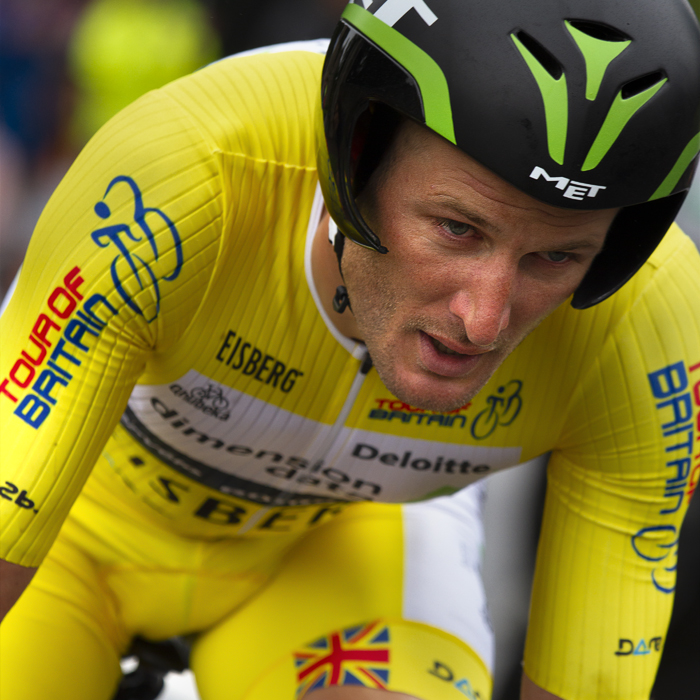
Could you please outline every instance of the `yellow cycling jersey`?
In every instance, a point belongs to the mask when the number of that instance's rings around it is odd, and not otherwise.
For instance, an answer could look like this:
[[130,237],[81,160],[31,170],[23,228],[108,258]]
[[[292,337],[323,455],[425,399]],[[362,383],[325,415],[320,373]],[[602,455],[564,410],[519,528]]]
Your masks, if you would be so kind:
[[[698,451],[700,395],[700,258],[692,242],[675,226],[640,272],[609,300],[582,312],[562,305],[515,350],[471,403],[447,414],[422,410],[391,396],[373,369],[362,344],[340,336],[321,306],[311,273],[309,248],[324,208],[317,179],[314,129],[323,56],[297,51],[228,58],[138,100],[95,136],[57,190],[39,222],[11,302],[2,317],[0,374],[2,557],[28,567],[40,564],[103,449],[105,458],[94,478],[116,491],[130,493],[128,506],[188,537],[270,536],[314,527],[354,501],[408,502],[449,494],[493,472],[551,451],[547,502],[538,559],[525,670],[536,683],[563,697],[645,697],[653,679],[671,609],[678,530],[700,470]],[[110,459],[110,450],[130,450],[129,466]]]

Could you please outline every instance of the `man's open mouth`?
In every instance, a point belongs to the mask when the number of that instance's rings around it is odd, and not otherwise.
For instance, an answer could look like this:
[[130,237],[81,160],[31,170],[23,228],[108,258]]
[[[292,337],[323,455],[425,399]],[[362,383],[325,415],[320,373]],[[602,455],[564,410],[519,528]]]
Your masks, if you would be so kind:
[[445,354],[452,355],[460,355],[462,354],[447,347],[438,340],[432,336],[428,335],[430,340],[436,349]]

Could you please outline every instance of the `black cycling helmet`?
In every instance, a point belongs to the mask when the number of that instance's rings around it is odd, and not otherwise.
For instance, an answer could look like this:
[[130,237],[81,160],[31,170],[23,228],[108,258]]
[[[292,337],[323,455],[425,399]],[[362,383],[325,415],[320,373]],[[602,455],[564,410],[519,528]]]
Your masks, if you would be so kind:
[[578,209],[622,208],[609,230],[604,247],[573,296],[572,306],[583,309],[604,300],[628,281],[652,253],[675,218],[690,185],[700,149],[700,27],[686,0],[445,0],[356,0],[347,6],[331,42],[323,70],[321,100],[323,133],[319,133],[319,175],[327,207],[342,233],[361,245],[387,252],[360,213],[355,199],[379,161],[401,116],[427,126],[528,195],[555,206]]

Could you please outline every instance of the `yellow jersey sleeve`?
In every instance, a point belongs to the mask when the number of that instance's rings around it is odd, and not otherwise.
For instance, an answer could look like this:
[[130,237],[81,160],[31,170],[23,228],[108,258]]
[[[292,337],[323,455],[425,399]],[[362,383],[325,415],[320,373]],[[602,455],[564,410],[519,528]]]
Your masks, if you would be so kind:
[[[548,488],[534,584],[524,670],[535,683],[566,700],[623,699],[648,700],[661,654],[672,606],[679,530],[700,468],[697,445],[700,428],[700,285],[698,253],[691,241],[675,229],[631,284],[608,302],[612,306],[608,318],[615,324],[598,356],[574,391],[564,428],[548,469]],[[616,319],[616,309],[627,303],[628,310]],[[637,298],[631,305],[625,301],[625,295]]]
[[254,235],[252,213],[269,205],[269,195],[260,189],[272,163],[276,168],[307,166],[314,155],[313,140],[298,137],[300,123],[306,125],[315,105],[322,55],[296,51],[285,55],[225,60],[141,98],[108,123],[84,149],[46,207],[32,238],[15,293],[1,320],[0,415],[2,430],[2,473],[0,477],[1,557],[22,565],[35,567],[42,560],[122,413],[134,385],[150,363],[164,362],[169,350],[185,336],[208,292],[223,257],[244,235]]

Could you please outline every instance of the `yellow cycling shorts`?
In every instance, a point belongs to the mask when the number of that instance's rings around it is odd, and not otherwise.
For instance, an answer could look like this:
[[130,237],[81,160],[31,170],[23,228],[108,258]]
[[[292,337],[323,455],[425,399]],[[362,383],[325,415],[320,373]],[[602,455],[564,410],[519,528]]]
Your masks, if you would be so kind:
[[308,532],[266,537],[189,538],[168,529],[166,523],[147,516],[120,479],[101,467],[85,488],[33,582],[1,627],[0,697],[15,700],[109,700],[120,679],[119,660],[136,634],[156,641],[176,635],[193,635],[192,666],[202,700],[295,700],[316,689],[332,685],[351,685],[405,692],[423,700],[485,700],[490,697],[493,642],[485,615],[484,594],[478,576],[480,537],[478,488],[455,497],[406,506],[364,503],[352,504],[331,520]]

